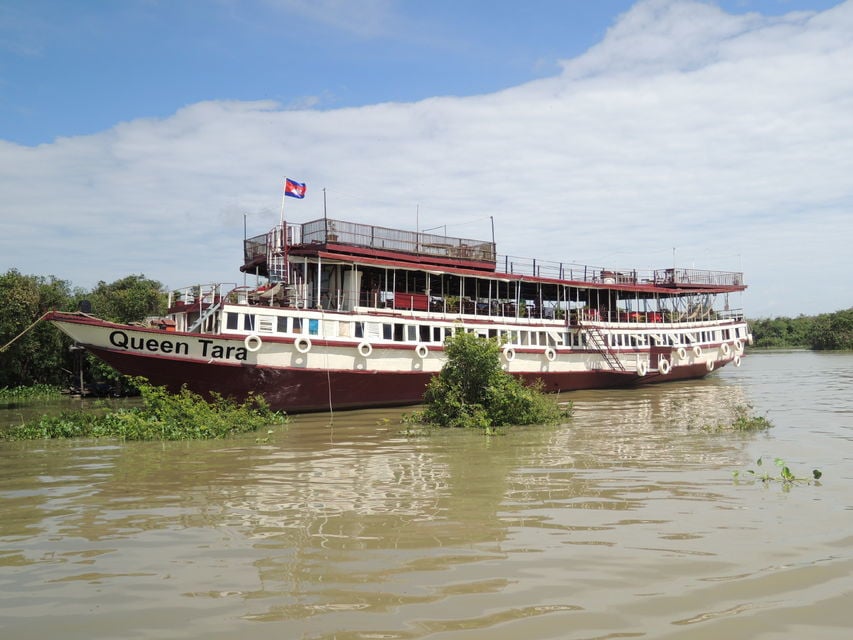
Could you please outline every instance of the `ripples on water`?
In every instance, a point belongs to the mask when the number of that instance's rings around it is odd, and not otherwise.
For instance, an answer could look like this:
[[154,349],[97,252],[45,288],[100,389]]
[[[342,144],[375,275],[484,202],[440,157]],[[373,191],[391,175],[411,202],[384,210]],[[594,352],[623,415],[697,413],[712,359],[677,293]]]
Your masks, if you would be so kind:
[[[0,443],[0,624],[4,638],[340,638],[614,638],[619,637],[846,638],[853,618],[848,605],[853,591],[851,459],[853,354],[758,353],[706,380],[633,390],[573,393],[576,417],[560,427],[515,429],[494,438],[457,430],[419,438],[401,437],[396,410],[340,413],[330,427],[328,416],[300,416],[265,442],[249,437],[223,442],[103,444],[90,442]],[[820,487],[734,482],[731,471],[752,468],[757,457],[783,457],[800,476],[819,466],[825,474]],[[749,404],[777,425],[767,434],[713,434],[701,428],[730,421],[735,406]]]

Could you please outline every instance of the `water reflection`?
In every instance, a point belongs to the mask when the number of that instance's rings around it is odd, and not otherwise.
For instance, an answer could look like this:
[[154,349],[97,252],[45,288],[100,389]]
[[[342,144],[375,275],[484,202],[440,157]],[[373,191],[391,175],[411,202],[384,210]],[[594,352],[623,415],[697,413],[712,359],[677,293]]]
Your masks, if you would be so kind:
[[[797,618],[791,607],[801,597],[824,608],[823,620],[850,618],[819,585],[849,590],[852,539],[844,536],[844,512],[851,509],[849,471],[831,474],[849,482],[785,494],[731,483],[731,472],[771,445],[782,456],[791,427],[783,413],[769,435],[713,434],[702,428],[732,421],[734,407],[755,403],[760,414],[769,409],[767,398],[796,405],[789,397],[779,399],[745,367],[707,380],[624,391],[581,392],[565,396],[576,403],[576,416],[567,425],[513,429],[495,438],[464,431],[440,431],[424,438],[404,438],[395,424],[400,412],[385,410],[323,416],[302,416],[261,442],[250,436],[221,443],[3,443],[0,447],[0,608],[14,637],[45,637],[71,619],[77,637],[112,637],[115,622],[138,635],[169,637],[260,637],[345,638],[488,637],[492,638],[656,636],[682,629],[722,629],[726,620],[750,617],[761,621],[764,610]],[[832,445],[820,445],[820,431],[832,432],[830,443],[849,436],[850,399],[833,407],[839,422],[824,421],[809,437],[811,455],[835,454]],[[819,532],[779,526],[793,517],[821,523]],[[800,582],[774,593],[771,583],[790,576]],[[827,386],[818,383],[810,393],[822,398]],[[732,603],[732,588],[742,594]]]

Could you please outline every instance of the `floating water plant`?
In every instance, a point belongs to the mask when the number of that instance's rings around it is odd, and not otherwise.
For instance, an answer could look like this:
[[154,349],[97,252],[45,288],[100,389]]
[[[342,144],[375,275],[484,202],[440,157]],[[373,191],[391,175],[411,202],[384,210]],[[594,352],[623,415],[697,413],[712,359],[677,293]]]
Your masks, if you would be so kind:
[[[779,458],[774,458],[774,464],[778,471],[778,475],[774,475],[768,471],[760,472],[750,469],[746,471],[743,475],[737,470],[732,473],[736,481],[744,477],[750,480],[759,480],[765,484],[773,482],[780,482],[786,489],[795,484],[818,484],[823,473],[818,469],[813,469],[810,477],[797,477],[783,459]],[[761,456],[756,461],[757,466],[762,467],[764,462]]]
[[750,432],[765,431],[773,427],[773,423],[767,418],[763,416],[757,416],[752,414],[752,407],[748,405],[739,404],[731,407],[731,412],[730,421],[726,423],[719,423],[715,425],[706,425],[701,428],[705,431],[717,433],[722,432]]

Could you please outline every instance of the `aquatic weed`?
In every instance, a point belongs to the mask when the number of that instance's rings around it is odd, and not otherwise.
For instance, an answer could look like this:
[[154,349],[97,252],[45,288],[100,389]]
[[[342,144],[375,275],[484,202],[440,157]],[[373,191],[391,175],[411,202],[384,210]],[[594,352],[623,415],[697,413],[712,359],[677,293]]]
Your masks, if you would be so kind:
[[138,379],[136,383],[142,395],[142,406],[129,409],[119,409],[101,414],[81,411],[67,411],[55,416],[46,416],[11,428],[2,436],[8,440],[21,440],[86,437],[99,438],[118,438],[124,440],[172,440],[217,439],[244,432],[256,431],[264,426],[287,423],[290,419],[282,412],[271,411],[262,397],[250,396],[245,402],[237,403],[214,395],[209,402],[184,387],[178,394],[171,394],[163,387],[156,387]]
[[[778,476],[774,475],[767,471],[760,473],[752,469],[746,470],[744,477],[752,481],[758,480],[766,485],[772,482],[779,482],[786,490],[796,484],[813,484],[820,485],[819,481],[823,474],[821,470],[813,468],[811,477],[797,477],[783,459],[776,457],[774,460],[774,464],[779,470]],[[734,470],[732,475],[737,483],[742,477],[740,471]],[[756,465],[760,467],[763,466],[763,458],[759,457],[756,461]]]

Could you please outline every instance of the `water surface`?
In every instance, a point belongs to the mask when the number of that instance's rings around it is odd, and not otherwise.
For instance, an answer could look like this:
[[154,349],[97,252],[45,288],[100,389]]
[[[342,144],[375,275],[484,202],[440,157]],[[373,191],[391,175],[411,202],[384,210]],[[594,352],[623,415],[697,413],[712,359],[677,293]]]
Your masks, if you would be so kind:
[[[290,426],[227,441],[178,443],[54,442],[0,443],[0,628],[3,638],[289,638],[355,640],[382,638],[502,639],[532,638],[847,638],[853,621],[853,465],[853,355],[794,352],[751,353],[740,369],[728,368],[707,379],[631,390],[577,392],[563,396],[575,402],[576,416],[564,426],[516,428],[494,438],[468,431],[440,431],[419,439],[402,436],[397,409],[296,417]],[[798,476],[822,469],[821,483],[793,487],[732,479],[732,471],[754,469],[756,458],[783,458]],[[734,406],[750,404],[776,426],[765,434],[714,433],[705,428],[730,420]]]

